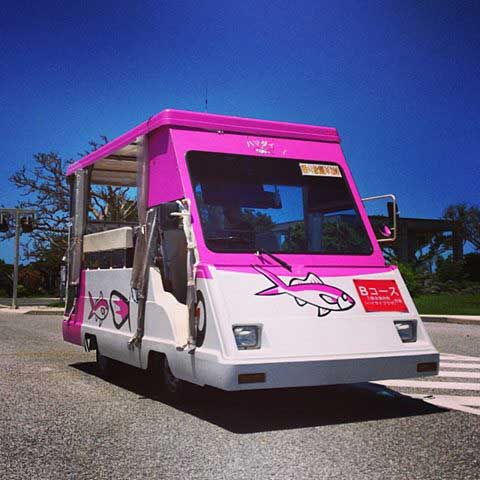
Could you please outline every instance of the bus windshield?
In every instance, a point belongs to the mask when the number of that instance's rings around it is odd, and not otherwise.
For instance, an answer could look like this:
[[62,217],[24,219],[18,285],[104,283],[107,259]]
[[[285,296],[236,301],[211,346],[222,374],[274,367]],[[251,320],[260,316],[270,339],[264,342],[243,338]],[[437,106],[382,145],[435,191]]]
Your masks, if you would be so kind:
[[372,246],[341,168],[336,164],[324,162],[316,163],[285,158],[257,157],[241,155],[200,152],[188,152],[187,161],[206,245],[213,252],[254,252],[261,249],[274,253],[294,253],[368,255],[372,253]]

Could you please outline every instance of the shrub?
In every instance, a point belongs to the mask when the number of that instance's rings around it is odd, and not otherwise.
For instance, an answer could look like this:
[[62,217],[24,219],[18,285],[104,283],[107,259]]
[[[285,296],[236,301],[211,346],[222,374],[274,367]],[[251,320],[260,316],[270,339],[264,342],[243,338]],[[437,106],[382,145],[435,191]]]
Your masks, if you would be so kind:
[[462,283],[466,279],[465,270],[465,266],[463,261],[454,261],[452,257],[444,258],[440,257],[437,262],[436,276],[439,281],[443,283],[448,284]]
[[18,284],[17,289],[17,296],[20,297],[24,297],[29,296],[29,291],[24,285],[20,284]]
[[400,272],[404,280],[411,295],[415,296],[420,293],[420,288],[419,275],[412,266],[408,264],[398,263],[397,265]]
[[29,266],[25,267],[22,267],[19,272],[19,281],[26,289],[30,293],[36,293],[42,284],[43,280],[41,273],[33,268]]
[[464,256],[464,266],[465,274],[468,280],[476,282],[480,282],[480,253],[470,253]]

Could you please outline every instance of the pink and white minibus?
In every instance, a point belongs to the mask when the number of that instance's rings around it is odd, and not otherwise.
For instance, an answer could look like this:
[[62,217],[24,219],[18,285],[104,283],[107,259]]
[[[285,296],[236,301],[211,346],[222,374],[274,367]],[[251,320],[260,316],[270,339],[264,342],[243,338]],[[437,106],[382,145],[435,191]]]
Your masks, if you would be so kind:
[[[71,165],[67,173],[71,181],[71,223],[69,239],[67,301],[63,323],[64,340],[96,351],[99,368],[106,375],[115,361],[156,372],[151,381],[162,385],[169,394],[180,393],[188,383],[213,386],[225,390],[238,390],[340,384],[437,374],[439,356],[428,335],[397,267],[386,264],[378,242],[396,238],[396,202],[391,195],[389,221],[380,229],[370,221],[343,154],[337,129],[331,128],[174,110],[165,110]],[[137,222],[100,222],[89,217],[89,191],[97,185],[136,187]]]

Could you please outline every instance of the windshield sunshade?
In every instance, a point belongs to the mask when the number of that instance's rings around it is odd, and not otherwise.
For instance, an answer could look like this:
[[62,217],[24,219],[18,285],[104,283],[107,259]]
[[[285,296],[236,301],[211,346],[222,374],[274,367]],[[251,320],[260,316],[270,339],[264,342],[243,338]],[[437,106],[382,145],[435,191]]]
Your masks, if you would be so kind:
[[347,183],[339,166],[328,163],[315,163],[289,159],[200,152],[188,152],[187,161],[206,245],[210,250],[218,252],[254,252],[261,249],[279,253],[303,253],[369,255],[372,251],[372,247]]

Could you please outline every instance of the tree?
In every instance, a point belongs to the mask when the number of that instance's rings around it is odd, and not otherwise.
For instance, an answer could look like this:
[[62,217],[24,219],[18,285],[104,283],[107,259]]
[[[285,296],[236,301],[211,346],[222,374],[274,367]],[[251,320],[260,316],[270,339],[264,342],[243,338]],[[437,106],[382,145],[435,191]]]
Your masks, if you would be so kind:
[[443,256],[452,249],[452,240],[451,236],[445,235],[442,233],[435,233],[431,234],[426,234],[417,236],[417,241],[416,260],[413,266],[419,270],[427,271],[433,274],[434,267]]
[[[438,265],[442,260],[453,248],[453,239],[451,235],[446,235],[443,233],[431,233],[433,234],[416,235],[416,244],[415,259],[411,266],[420,271],[434,271],[434,265]],[[464,242],[470,242],[478,252],[480,249],[480,208],[476,206],[470,206],[466,203],[451,205],[445,209],[442,218],[456,224],[456,228]],[[398,244],[381,244],[386,260],[390,263],[396,263],[398,260]]]
[[19,274],[19,284],[23,285],[28,292],[29,293],[37,293],[43,283],[42,273],[31,265],[20,267]]
[[6,295],[11,295],[13,276],[13,264],[7,264],[4,260],[0,259],[0,297]]
[[253,231],[258,232],[263,232],[270,231],[274,228],[274,223],[270,215],[260,212],[249,209],[244,209],[240,214],[240,220],[244,225],[248,225]]
[[296,222],[288,228],[288,231],[284,242],[282,246],[282,250],[286,252],[290,252],[307,251],[307,241],[305,231],[305,224],[302,222]]
[[[65,174],[69,162],[62,159],[55,153],[39,153],[34,156],[35,165],[30,172],[24,166],[10,177],[9,181],[16,186],[24,200],[20,201],[18,207],[36,210],[34,231],[30,234],[30,243],[26,249],[25,256],[37,259],[37,253],[45,249],[48,245],[53,244],[66,250],[66,237],[68,229],[69,213],[69,189]],[[13,236],[15,232],[11,229],[2,238],[8,238]]]
[[480,251],[480,208],[476,206],[472,206],[469,210],[469,214],[467,223],[466,227],[467,233],[467,239],[474,247],[476,251]]
[[480,282],[480,253],[470,253],[464,256],[464,260],[465,270],[465,274],[468,280],[478,282]]
[[[36,210],[35,226],[29,237],[29,242],[24,248],[24,256],[32,260],[46,263],[53,268],[59,269],[60,261],[66,250],[68,233],[70,188],[65,173],[68,167],[73,161],[64,159],[54,152],[34,154],[34,168],[28,169],[24,166],[12,175],[9,180],[19,191],[23,201],[18,202],[18,207]],[[93,186],[91,190],[89,215],[91,219],[107,222],[118,222],[136,219],[136,204],[131,195],[131,188],[118,186]],[[102,145],[93,141],[89,143],[90,148],[81,155],[88,154]],[[12,229],[0,236],[0,240],[13,237],[14,233]],[[102,137],[103,144],[107,142],[106,138]]]
[[474,205],[470,206],[466,203],[461,203],[459,204],[451,205],[445,209],[443,216],[444,219],[455,222],[459,228],[459,232],[464,240],[470,242],[478,252],[480,249],[480,207]]
[[93,190],[91,197],[92,204],[89,213],[92,218],[98,221],[108,221],[113,222],[132,221],[137,220],[136,201],[131,199],[131,189],[124,187],[104,186]]

